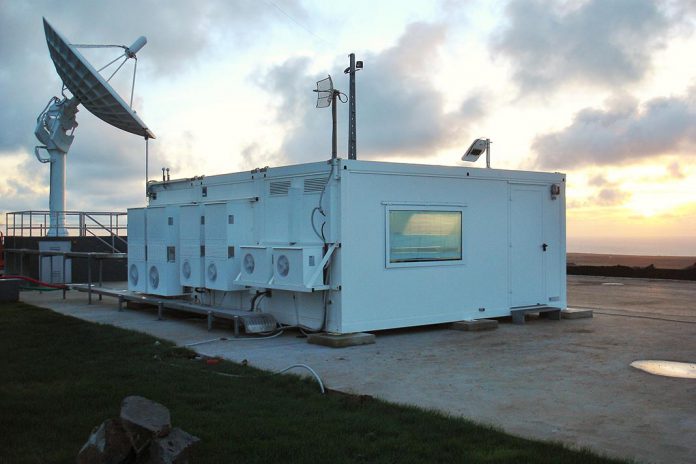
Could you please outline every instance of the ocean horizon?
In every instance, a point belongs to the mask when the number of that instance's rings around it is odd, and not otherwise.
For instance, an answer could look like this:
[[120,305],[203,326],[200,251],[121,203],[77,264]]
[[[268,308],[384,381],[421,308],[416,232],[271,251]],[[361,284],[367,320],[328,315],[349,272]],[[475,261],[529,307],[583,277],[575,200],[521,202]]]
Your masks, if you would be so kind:
[[567,241],[567,252],[574,253],[618,254],[623,255],[654,256],[696,256],[696,236],[637,237],[576,237],[568,236]]

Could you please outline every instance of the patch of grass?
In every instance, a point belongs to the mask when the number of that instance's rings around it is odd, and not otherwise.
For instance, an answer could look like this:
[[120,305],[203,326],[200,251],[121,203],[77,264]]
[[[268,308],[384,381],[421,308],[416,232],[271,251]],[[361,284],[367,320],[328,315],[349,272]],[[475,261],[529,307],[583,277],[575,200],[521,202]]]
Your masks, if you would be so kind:
[[[517,438],[488,427],[412,407],[398,406],[370,398],[336,394],[321,396],[314,380],[304,380],[292,375],[271,376],[262,371],[228,362],[212,366],[191,359],[192,352],[146,335],[109,326],[90,323],[24,304],[0,304],[0,463],[72,463],[93,427],[110,417],[118,416],[121,399],[130,394],[141,395],[162,403],[171,410],[173,424],[203,439],[195,453],[195,463],[255,462],[386,463],[432,462],[511,463],[589,463],[614,462],[583,451],[570,450],[560,445]],[[212,372],[222,372],[242,377],[219,376]]]

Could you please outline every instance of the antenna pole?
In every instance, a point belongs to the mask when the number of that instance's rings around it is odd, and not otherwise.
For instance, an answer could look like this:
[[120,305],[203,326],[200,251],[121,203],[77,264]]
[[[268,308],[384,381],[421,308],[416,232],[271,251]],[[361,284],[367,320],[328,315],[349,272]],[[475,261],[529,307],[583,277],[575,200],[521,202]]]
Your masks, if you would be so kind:
[[349,75],[349,132],[348,155],[348,159],[356,159],[357,155],[356,150],[356,111],[355,88],[355,75],[356,71],[355,62],[355,54],[351,53],[349,56],[350,60]]
[[337,91],[332,89],[332,102],[331,106],[332,110],[332,159],[337,159],[337,118],[336,103],[337,97],[340,93]]
[[488,168],[492,167],[490,165],[490,147],[491,143],[490,139],[487,138],[486,141],[486,167]]
[[145,161],[145,179],[146,199],[148,196],[148,186],[149,174],[148,176],[149,170],[149,138],[145,137],[146,144],[145,155],[146,160]]

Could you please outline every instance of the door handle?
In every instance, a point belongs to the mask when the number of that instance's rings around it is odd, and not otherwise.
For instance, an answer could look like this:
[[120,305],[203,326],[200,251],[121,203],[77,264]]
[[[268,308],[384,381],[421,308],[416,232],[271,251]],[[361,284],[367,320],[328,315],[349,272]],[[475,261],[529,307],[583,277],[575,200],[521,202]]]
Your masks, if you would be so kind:
[[543,251],[545,252],[547,250],[548,246],[548,244],[544,243],[543,242],[542,247]]

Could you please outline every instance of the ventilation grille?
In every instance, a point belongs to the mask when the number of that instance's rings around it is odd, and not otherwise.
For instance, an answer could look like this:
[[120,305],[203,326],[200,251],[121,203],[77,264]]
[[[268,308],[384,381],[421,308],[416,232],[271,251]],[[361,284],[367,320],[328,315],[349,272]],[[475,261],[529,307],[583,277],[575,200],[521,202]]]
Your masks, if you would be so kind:
[[289,191],[291,184],[290,180],[284,180],[280,181],[275,181],[270,183],[270,195],[287,195]]
[[304,193],[320,192],[323,190],[326,183],[326,178],[322,177],[323,178],[308,178],[304,179]]

